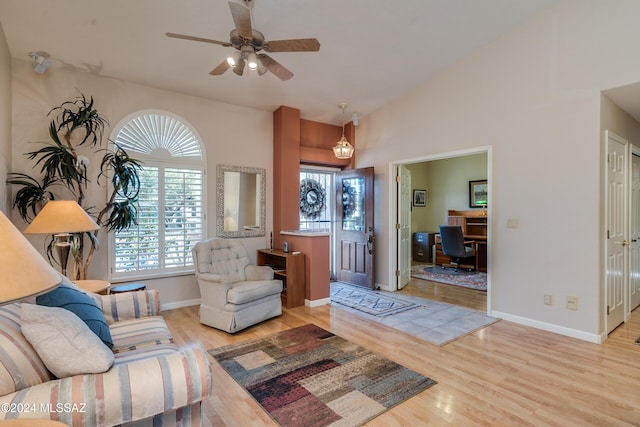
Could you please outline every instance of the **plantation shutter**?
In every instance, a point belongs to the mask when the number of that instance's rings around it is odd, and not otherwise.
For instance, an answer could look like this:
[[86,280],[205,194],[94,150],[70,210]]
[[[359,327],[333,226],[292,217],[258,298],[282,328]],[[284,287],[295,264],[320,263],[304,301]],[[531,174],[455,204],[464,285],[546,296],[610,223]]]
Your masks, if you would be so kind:
[[141,184],[137,207],[137,224],[127,230],[113,233],[112,266],[112,278],[131,278],[193,271],[192,246],[205,236],[205,176],[199,139],[185,124],[175,118],[154,113],[137,116],[130,120],[118,133],[114,142],[141,160],[142,168],[139,175]]
[[166,268],[186,267],[193,264],[191,249],[195,243],[202,239],[203,231],[202,227],[204,220],[203,216],[202,193],[203,175],[202,171],[183,169],[166,169],[164,180],[165,185],[164,210],[165,232],[165,254]]
[[159,187],[158,183],[159,169],[155,167],[144,167],[140,174],[141,184],[137,208],[137,225],[132,227],[125,231],[115,233],[115,273],[151,270],[156,270],[160,268],[160,253],[159,246],[160,242],[159,209]]

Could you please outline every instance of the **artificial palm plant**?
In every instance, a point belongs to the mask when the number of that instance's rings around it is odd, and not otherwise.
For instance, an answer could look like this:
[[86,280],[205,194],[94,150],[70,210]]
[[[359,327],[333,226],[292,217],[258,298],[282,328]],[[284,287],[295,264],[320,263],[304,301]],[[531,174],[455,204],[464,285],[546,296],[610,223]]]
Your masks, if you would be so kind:
[[[115,144],[113,149],[97,149],[102,143],[104,128],[109,122],[95,110],[93,97],[87,98],[82,94],[74,100],[65,102],[51,110],[47,115],[52,117],[49,127],[49,135],[52,141],[38,150],[26,153],[29,159],[35,161],[35,170],[39,166],[40,177],[33,177],[24,173],[10,173],[7,183],[21,187],[15,193],[13,205],[26,222],[30,222],[48,201],[56,198],[55,187],[64,188],[74,195],[79,205],[95,217],[97,224],[109,231],[123,231],[136,223],[136,204],[140,183],[138,173],[141,167],[139,161],[130,157],[125,150]],[[100,163],[97,184],[109,187],[109,193],[105,206],[95,213],[84,206],[85,194],[89,180],[87,170],[89,164],[88,157],[81,155],[78,150],[82,146],[94,149],[98,152],[105,152]],[[75,262],[73,279],[78,280],[85,279],[98,242],[98,231],[83,233],[73,235],[71,251]],[[51,258],[52,239],[47,253]],[[89,242],[88,251],[85,246],[85,237]]]

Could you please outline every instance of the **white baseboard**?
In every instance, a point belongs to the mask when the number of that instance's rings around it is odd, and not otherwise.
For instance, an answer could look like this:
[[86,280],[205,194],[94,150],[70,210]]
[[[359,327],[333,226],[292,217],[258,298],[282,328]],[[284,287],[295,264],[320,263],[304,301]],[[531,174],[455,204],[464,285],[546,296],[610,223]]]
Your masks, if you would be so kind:
[[330,302],[330,297],[327,298],[315,300],[309,300],[305,299],[305,306],[310,307],[317,307],[323,305],[329,304]]
[[527,318],[497,311],[492,311],[489,315],[491,316],[523,325],[532,327],[543,330],[594,343],[600,344],[604,341],[604,337],[599,334],[594,334],[574,329]]
[[194,299],[192,300],[186,300],[169,303],[163,304],[161,304],[161,310],[168,310],[186,307],[197,305],[201,305],[201,299]]

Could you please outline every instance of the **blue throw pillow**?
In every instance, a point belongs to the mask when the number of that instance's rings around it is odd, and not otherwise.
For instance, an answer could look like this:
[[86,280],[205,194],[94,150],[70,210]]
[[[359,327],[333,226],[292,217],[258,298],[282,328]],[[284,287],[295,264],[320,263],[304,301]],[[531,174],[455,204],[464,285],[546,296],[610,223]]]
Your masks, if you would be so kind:
[[63,284],[51,291],[36,298],[36,304],[51,307],[59,307],[71,311],[84,321],[87,325],[109,348],[113,348],[113,343],[109,328],[103,313],[98,304],[86,294],[77,289],[67,286]]

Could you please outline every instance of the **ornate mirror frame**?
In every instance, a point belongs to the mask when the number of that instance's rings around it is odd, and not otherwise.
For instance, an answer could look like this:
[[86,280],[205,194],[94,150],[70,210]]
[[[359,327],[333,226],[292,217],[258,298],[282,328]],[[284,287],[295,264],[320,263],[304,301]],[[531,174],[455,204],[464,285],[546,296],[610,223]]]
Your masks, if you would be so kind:
[[[218,237],[227,238],[260,237],[265,235],[266,211],[265,201],[266,187],[266,169],[250,167],[226,165],[217,165],[217,182],[216,186],[217,190],[216,201],[216,228]],[[259,194],[259,213],[260,223],[250,227],[245,227],[236,231],[225,231],[224,227],[225,219],[225,208],[224,203],[225,197],[225,172],[234,172],[252,174],[260,177],[260,181],[256,187]]]

